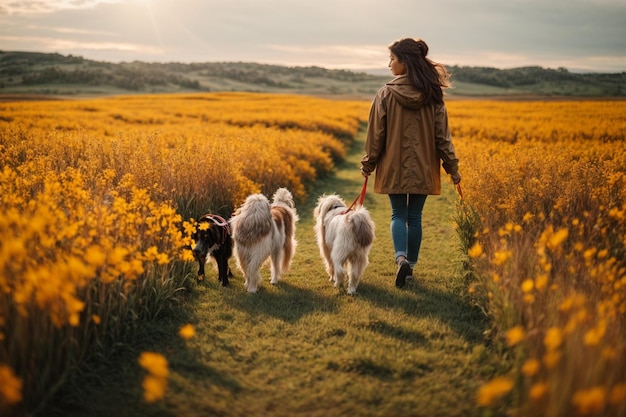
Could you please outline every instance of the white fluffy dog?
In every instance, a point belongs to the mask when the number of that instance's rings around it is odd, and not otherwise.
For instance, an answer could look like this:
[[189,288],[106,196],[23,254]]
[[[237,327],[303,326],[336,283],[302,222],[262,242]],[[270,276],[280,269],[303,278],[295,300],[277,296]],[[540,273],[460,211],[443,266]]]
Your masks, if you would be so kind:
[[248,292],[255,293],[261,281],[261,274],[260,269],[267,260],[271,258],[271,284],[277,284],[283,272],[287,272],[294,256],[297,243],[295,236],[296,223],[298,219],[292,194],[286,188],[279,188],[274,195],[272,204],[264,194],[251,194],[236,211],[231,219],[232,236],[234,243],[234,253],[237,265],[244,275],[244,284]]
[[314,216],[316,223],[314,228],[321,257],[323,258],[330,281],[337,287],[343,286],[344,278],[348,274],[348,285],[347,294],[355,295],[361,277],[367,266],[369,253],[375,237],[375,225],[371,218],[369,213],[364,207],[360,206],[353,210],[349,210],[343,200],[335,194],[321,196],[314,211]]

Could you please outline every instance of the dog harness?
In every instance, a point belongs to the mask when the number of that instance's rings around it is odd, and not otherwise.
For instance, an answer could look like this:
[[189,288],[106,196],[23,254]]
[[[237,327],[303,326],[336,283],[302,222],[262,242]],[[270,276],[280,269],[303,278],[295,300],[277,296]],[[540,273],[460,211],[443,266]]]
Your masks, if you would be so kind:
[[225,243],[225,242],[227,238],[231,233],[230,226],[227,220],[226,220],[222,217],[216,214],[205,214],[200,220],[204,218],[208,218],[209,219],[217,226],[224,228],[225,232],[226,233],[222,233],[222,241],[220,242],[220,246]]

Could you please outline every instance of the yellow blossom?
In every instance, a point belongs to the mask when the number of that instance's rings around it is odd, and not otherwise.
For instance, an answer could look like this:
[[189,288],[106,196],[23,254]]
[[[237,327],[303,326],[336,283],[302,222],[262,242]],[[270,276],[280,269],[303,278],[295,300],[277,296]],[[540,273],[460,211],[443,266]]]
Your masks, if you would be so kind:
[[593,248],[592,248],[584,251],[583,256],[586,260],[588,260],[595,256],[597,249]]
[[548,369],[554,369],[559,363],[562,356],[562,353],[559,351],[550,351],[546,352],[543,358],[544,363]]
[[526,293],[531,292],[534,287],[534,281],[531,279],[527,279],[522,282],[521,287],[523,292]]
[[547,286],[548,280],[548,276],[545,274],[539,274],[535,279],[535,286],[537,290],[542,290],[546,288]]
[[96,268],[104,265],[106,260],[106,256],[100,247],[96,246],[92,246],[87,248],[85,252],[85,256],[84,258],[86,262]]
[[617,384],[611,389],[609,397],[609,403],[616,405],[623,404],[626,399],[626,382],[622,382]]
[[190,324],[188,324],[184,326],[179,330],[179,335],[184,339],[188,339],[192,338],[195,334],[195,330],[194,327]]
[[617,352],[615,348],[607,346],[603,348],[601,353],[602,357],[608,360],[614,360],[617,356]]
[[495,265],[503,265],[507,260],[511,258],[513,254],[512,253],[511,251],[498,251],[494,253],[494,259],[493,261]]
[[478,242],[476,242],[468,251],[468,255],[470,258],[474,258],[474,259],[479,257],[483,254],[483,250],[482,245]]
[[146,375],[142,382],[142,386],[144,390],[144,400],[147,402],[154,402],[164,398],[167,386],[167,378],[158,377],[151,375]]
[[550,327],[546,332],[544,339],[544,344],[548,350],[553,350],[558,348],[562,344],[563,338],[561,329],[557,327]]
[[162,377],[167,377],[169,373],[168,368],[168,364],[166,358],[162,355],[157,353],[151,352],[142,352],[139,358],[139,364],[151,374],[155,376]]
[[506,377],[497,377],[480,387],[477,396],[477,403],[481,406],[489,406],[511,391],[513,384],[512,380]]
[[522,365],[521,372],[526,376],[531,377],[535,375],[539,370],[540,366],[540,362],[538,360],[534,359],[529,359]]
[[603,337],[605,333],[606,327],[603,323],[599,323],[597,326],[587,331],[584,336],[584,344],[588,346],[594,346],[599,344]]
[[532,385],[529,391],[529,398],[535,401],[541,400],[547,393],[549,388],[546,382],[541,381],[536,383]]
[[0,386],[0,397],[8,404],[15,404],[22,401],[22,380],[16,376],[11,368],[5,365],[0,365]]
[[584,390],[580,390],[574,393],[572,400],[572,403],[576,408],[580,414],[593,414],[601,412],[604,408],[606,403],[606,390],[602,387],[594,387]]
[[553,250],[559,247],[567,238],[569,234],[569,230],[566,228],[561,228],[549,238],[546,244],[548,248],[552,249]]
[[525,336],[525,334],[524,330],[522,326],[516,326],[512,328],[508,330],[507,330],[505,334],[508,346],[513,346],[524,340]]

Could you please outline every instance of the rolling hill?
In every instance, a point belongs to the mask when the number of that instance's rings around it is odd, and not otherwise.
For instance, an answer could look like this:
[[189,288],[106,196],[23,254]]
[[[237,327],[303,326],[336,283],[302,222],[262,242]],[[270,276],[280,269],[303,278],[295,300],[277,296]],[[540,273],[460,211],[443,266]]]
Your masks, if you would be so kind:
[[[391,77],[344,70],[331,70],[319,67],[291,67],[243,62],[172,63],[149,63],[136,61],[127,63],[113,63],[89,60],[79,56],[44,53],[0,51],[0,96],[8,97],[22,95],[53,97],[88,97],[109,95],[167,93],[198,91],[237,91],[290,93],[333,97],[370,98]],[[556,69],[546,69],[539,67],[528,67],[507,69],[450,66],[454,88],[448,91],[448,96],[487,96],[626,97],[626,72],[611,74],[583,74],[573,73],[563,68]]]

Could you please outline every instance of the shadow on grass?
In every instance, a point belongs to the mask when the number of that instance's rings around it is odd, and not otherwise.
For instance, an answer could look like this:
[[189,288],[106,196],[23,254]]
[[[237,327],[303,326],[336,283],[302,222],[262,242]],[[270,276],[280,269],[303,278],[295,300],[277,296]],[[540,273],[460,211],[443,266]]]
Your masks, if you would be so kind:
[[144,400],[143,395],[142,381],[147,373],[137,362],[141,352],[150,351],[162,354],[168,360],[168,369],[174,369],[185,377],[199,382],[203,380],[232,392],[238,392],[239,385],[233,380],[202,363],[200,354],[190,347],[178,334],[178,330],[183,325],[195,319],[188,311],[180,311],[178,315],[145,323],[133,336],[116,344],[113,355],[86,364],[83,368],[75,372],[62,390],[41,415],[53,417],[107,417],[111,416],[122,417],[176,417],[178,413],[168,410],[166,401],[149,403]]
[[253,317],[269,316],[287,322],[292,323],[313,312],[337,313],[339,307],[337,298],[292,285],[282,280],[278,285],[268,288],[264,287],[271,285],[265,280],[256,294],[244,294],[240,296],[231,298],[227,301],[232,307],[242,311]]
[[[458,295],[451,292],[443,291],[427,286],[418,279],[417,281],[409,281],[404,289],[395,289],[394,282],[390,280],[389,289],[383,289],[379,286],[363,283],[359,286],[359,296],[371,303],[383,309],[399,310],[410,316],[429,318],[433,317],[448,325],[454,332],[470,343],[481,343],[483,339],[483,334],[485,318],[481,311]],[[422,334],[408,334],[402,329],[382,324],[375,327],[377,332],[404,340],[408,339],[418,344],[429,342]]]

